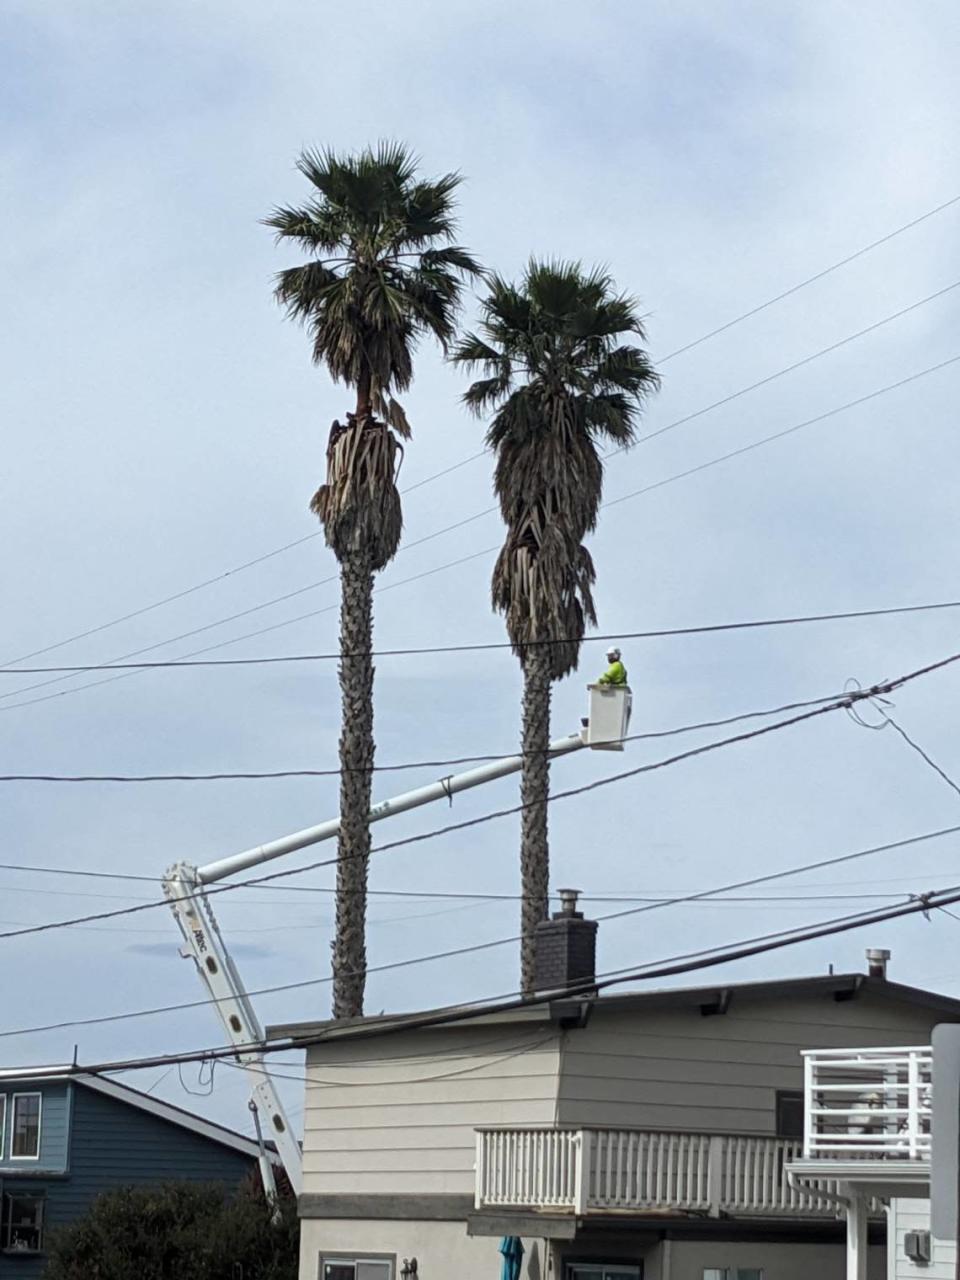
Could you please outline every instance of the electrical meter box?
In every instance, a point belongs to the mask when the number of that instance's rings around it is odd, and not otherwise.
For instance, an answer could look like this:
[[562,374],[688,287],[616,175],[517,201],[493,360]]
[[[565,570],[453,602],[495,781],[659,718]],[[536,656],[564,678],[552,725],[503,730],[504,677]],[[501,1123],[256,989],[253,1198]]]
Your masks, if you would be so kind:
[[594,749],[623,751],[622,740],[627,736],[632,708],[632,692],[628,686],[620,685],[589,684],[588,688],[589,694],[589,716],[585,732],[586,745]]

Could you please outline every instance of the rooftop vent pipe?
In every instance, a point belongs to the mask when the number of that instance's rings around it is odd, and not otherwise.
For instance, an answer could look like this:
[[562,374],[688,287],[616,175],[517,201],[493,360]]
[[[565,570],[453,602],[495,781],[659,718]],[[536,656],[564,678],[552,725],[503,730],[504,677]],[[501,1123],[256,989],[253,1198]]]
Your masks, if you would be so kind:
[[866,955],[869,976],[873,978],[886,979],[887,975],[887,965],[892,953],[886,949],[867,948]]

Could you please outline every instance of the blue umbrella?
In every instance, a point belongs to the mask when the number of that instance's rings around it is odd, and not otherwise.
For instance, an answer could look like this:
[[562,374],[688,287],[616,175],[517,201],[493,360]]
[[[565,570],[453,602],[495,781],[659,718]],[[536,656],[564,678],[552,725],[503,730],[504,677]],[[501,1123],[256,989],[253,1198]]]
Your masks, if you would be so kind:
[[520,1238],[516,1236],[504,1236],[499,1246],[499,1251],[503,1257],[501,1273],[501,1280],[519,1280],[524,1249]]

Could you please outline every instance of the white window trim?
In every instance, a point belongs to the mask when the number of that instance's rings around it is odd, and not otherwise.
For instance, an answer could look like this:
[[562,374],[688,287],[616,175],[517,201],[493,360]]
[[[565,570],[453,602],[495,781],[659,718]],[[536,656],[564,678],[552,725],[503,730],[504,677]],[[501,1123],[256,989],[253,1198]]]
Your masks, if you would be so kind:
[[[42,1133],[43,1094],[37,1091],[12,1093],[12,1104],[10,1108],[10,1161],[25,1162],[39,1162],[41,1153]],[[35,1155],[13,1155],[13,1147],[17,1101],[22,1098],[36,1098],[38,1102],[37,1133],[37,1151]]]
[[4,1161],[5,1155],[8,1102],[7,1093],[0,1093],[0,1164]]
[[390,1280],[397,1280],[397,1255],[393,1254],[343,1253],[345,1252],[328,1253],[322,1252],[318,1259],[318,1280],[323,1280],[324,1264],[332,1264],[353,1265],[355,1269],[361,1263],[385,1265],[388,1267]]

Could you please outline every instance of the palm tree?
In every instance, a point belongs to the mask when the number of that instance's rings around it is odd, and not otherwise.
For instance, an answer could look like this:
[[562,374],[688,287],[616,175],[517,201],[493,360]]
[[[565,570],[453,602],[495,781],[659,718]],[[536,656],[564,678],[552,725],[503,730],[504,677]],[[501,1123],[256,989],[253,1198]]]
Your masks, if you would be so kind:
[[327,475],[310,504],[341,567],[340,675],[342,722],[339,749],[341,771],[335,942],[333,948],[333,1013],[337,1019],[362,1014],[366,973],[365,926],[370,833],[369,816],[375,744],[373,734],[372,579],[396,554],[402,530],[402,513],[396,477],[402,447],[397,437],[409,438],[410,426],[396,395],[412,384],[414,351],[421,335],[433,335],[445,351],[453,338],[463,280],[479,273],[478,265],[466,250],[454,244],[454,198],[461,178],[453,172],[431,181],[417,178],[417,159],[401,144],[384,143],[351,156],[307,149],[296,164],[312,188],[308,201],[297,207],[279,207],[266,221],[281,242],[292,241],[310,257],[306,263],[279,272],[274,295],[290,317],[304,325],[312,341],[312,358],[336,380],[356,390],[355,405],[343,424],[334,420],[327,448]]
[[596,571],[582,540],[596,526],[602,495],[603,467],[598,447],[605,442],[619,451],[633,443],[644,400],[660,383],[643,348],[621,341],[628,334],[646,337],[635,300],[617,292],[608,274],[573,263],[531,261],[518,285],[491,276],[478,333],[467,335],[455,348],[453,360],[485,375],[470,386],[463,399],[479,416],[493,411],[486,442],[496,453],[494,485],[508,533],[492,577],[492,604],[504,616],[509,637],[523,670],[521,882],[521,990],[533,993],[536,924],[547,915],[549,879],[547,805],[549,790],[549,726],[552,683],[575,670],[586,625],[596,623],[591,591]]

